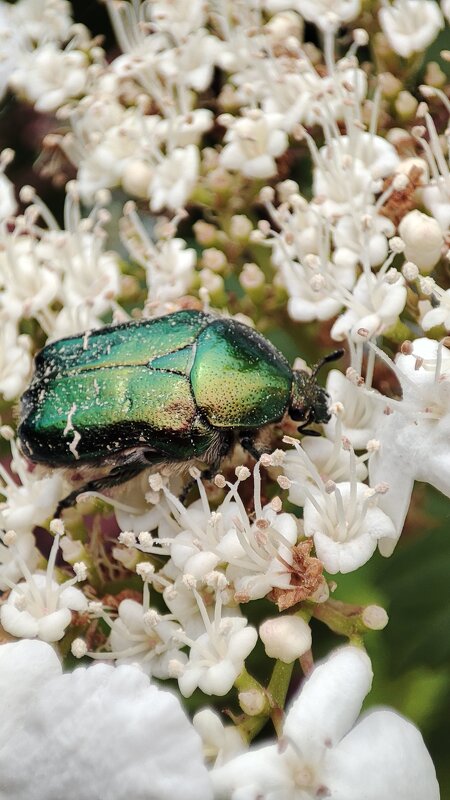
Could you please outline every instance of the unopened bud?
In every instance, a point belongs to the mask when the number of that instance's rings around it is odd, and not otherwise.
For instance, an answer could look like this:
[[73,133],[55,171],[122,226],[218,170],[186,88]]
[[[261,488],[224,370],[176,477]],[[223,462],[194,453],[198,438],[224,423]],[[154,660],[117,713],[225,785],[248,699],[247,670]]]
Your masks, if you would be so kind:
[[221,272],[227,264],[227,260],[225,254],[220,250],[216,248],[212,247],[204,250],[202,256],[202,262],[204,267],[215,272]]
[[421,272],[429,273],[440,259],[444,240],[440,225],[434,218],[416,209],[403,216],[399,226],[399,232],[405,244],[405,254],[406,258],[416,264]]
[[375,605],[369,605],[362,611],[362,620],[366,627],[372,630],[381,630],[385,628],[388,623],[389,619],[387,612],[382,607]]
[[230,221],[230,234],[231,238],[241,240],[245,240],[249,237],[253,227],[251,221],[247,216],[243,215],[233,215]]
[[216,228],[212,224],[204,222],[203,220],[198,220],[193,226],[194,233],[197,241],[200,245],[204,246],[208,246],[212,244],[216,239],[218,232]]
[[418,105],[417,99],[409,92],[405,90],[399,91],[399,93],[395,101],[395,108],[399,117],[403,120],[409,120],[415,116]]
[[244,713],[250,716],[256,716],[262,713],[265,707],[267,701],[262,692],[255,690],[249,690],[247,691],[239,692],[238,698],[240,707]]
[[290,663],[301,656],[311,648],[312,640],[311,631],[309,626],[303,618],[296,616],[279,616],[265,621],[259,628],[259,634],[265,648],[266,653],[269,657],[278,659],[286,663]]

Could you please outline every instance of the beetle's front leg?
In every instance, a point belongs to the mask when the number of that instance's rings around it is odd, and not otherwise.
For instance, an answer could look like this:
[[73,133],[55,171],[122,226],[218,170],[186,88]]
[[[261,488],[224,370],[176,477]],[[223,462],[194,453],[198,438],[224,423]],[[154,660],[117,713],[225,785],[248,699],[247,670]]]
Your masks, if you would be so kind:
[[105,476],[91,480],[74,490],[59,502],[55,514],[55,518],[59,518],[64,510],[72,506],[76,503],[78,496],[86,492],[100,492],[107,488],[111,488],[126,482],[135,477],[148,467],[149,463],[138,461],[135,461],[119,465],[114,468]]
[[271,453],[273,448],[267,446],[261,443],[258,447],[253,436],[249,434],[243,434],[240,438],[240,443],[244,450],[246,450],[257,462],[263,454],[267,453]]

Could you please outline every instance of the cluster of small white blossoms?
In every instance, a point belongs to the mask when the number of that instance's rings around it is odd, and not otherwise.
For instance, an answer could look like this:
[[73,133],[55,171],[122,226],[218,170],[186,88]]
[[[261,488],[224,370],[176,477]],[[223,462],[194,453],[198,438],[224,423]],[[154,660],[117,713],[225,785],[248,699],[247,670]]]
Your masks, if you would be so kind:
[[[65,184],[65,205],[56,218],[31,186],[12,186],[16,154],[8,147],[0,155],[0,446],[9,456],[0,465],[0,635],[0,705],[4,730],[0,748],[0,775],[11,799],[28,800],[31,780],[36,800],[142,797],[241,800],[383,799],[439,800],[435,771],[419,731],[401,715],[383,708],[357,718],[373,677],[363,635],[387,626],[387,613],[377,605],[357,606],[332,599],[341,574],[359,570],[377,551],[391,557],[402,532],[416,480],[450,497],[450,299],[448,271],[450,237],[449,90],[444,68],[424,55],[450,19],[449,0],[380,0],[368,6],[355,0],[104,0],[120,53],[106,53],[101,39],[76,22],[68,0],[19,0],[13,5],[0,1],[0,94],[46,117],[41,164],[47,177],[76,176]],[[60,520],[52,518],[59,503],[84,476],[28,464],[12,426],[13,408],[31,380],[34,354],[47,342],[110,324],[156,316],[185,307],[234,317],[270,335],[280,325],[301,354],[343,343],[349,366],[327,373],[330,421],[315,429],[323,435],[299,439],[293,420],[283,419],[256,465],[238,448],[209,484],[195,465],[189,471],[197,500],[181,500],[182,480],[164,470],[144,475],[107,496],[89,493]],[[315,665],[312,617],[349,642]],[[286,697],[297,662],[307,678],[283,717]],[[254,748],[250,742],[270,720],[279,741]],[[199,710],[191,723],[180,699],[192,697]],[[154,683],[168,680],[179,689],[179,698]],[[72,657],[85,659],[74,672],[62,672]],[[227,725],[214,709],[227,706]],[[415,86],[424,57],[423,84]],[[300,357],[293,367],[309,369]]]

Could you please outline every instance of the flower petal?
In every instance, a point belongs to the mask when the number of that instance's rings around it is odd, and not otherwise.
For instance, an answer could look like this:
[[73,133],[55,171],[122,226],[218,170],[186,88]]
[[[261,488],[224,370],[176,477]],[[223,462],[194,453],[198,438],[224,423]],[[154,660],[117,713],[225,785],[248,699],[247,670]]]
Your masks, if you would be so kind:
[[329,658],[316,667],[304,684],[299,695],[292,705],[287,715],[284,727],[284,735],[296,744],[304,756],[317,755],[317,750],[337,744],[350,729],[357,717],[364,698],[370,689],[372,678],[371,662],[365,652],[357,648],[349,646],[333,652]]
[[33,800],[120,800],[170,800],[179,795],[181,786],[184,800],[211,800],[210,780],[203,764],[199,738],[174,695],[151,685],[147,677],[139,669],[129,666],[114,667],[100,663],[88,668],[81,668],[72,673],[52,678],[36,689],[33,701],[25,710],[22,723],[0,748],[0,765],[1,785],[4,796],[20,800],[30,800],[30,786]]
[[[18,642],[2,644],[0,648],[0,717],[2,721],[1,735],[4,742],[8,739],[14,730],[18,730],[27,711],[34,700],[35,694],[41,690],[49,680],[61,675],[61,666],[57,654],[51,646],[38,640],[25,639]],[[20,681],[16,678],[20,674]]]
[[326,773],[323,777],[323,782],[331,789],[333,800],[380,800],[384,798],[395,798],[395,800],[439,800],[439,790],[433,765],[420,733],[413,724],[394,712],[386,709],[380,709],[369,712],[342,741],[335,749],[329,752],[326,764]]

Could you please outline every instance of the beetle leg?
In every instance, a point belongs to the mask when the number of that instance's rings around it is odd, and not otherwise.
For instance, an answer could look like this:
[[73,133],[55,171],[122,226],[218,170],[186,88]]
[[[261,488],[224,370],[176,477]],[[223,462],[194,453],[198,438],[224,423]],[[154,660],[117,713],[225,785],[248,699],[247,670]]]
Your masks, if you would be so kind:
[[249,435],[243,435],[240,439],[240,444],[257,462],[263,454],[267,453],[271,453],[273,448],[269,448],[263,445],[259,447],[256,446],[255,442],[253,437]]
[[55,512],[55,518],[60,518],[62,511],[76,503],[78,496],[86,492],[99,492],[107,488],[110,488],[126,482],[136,476],[150,465],[145,462],[140,462],[135,461],[116,466],[106,475],[100,478],[91,480],[73,491],[60,501]]

